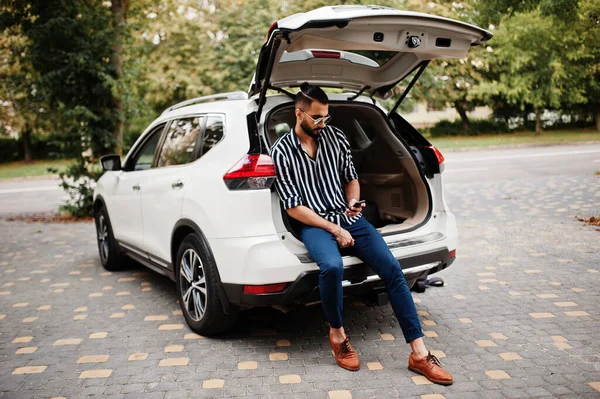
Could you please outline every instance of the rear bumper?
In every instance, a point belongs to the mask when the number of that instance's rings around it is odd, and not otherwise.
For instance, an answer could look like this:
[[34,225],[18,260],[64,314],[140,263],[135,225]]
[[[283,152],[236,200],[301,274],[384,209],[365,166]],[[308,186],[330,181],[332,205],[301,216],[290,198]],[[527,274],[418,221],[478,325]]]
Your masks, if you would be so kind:
[[[319,280],[319,270],[312,270],[301,273],[295,281],[289,283],[283,292],[268,294],[244,294],[243,285],[223,283],[221,287],[223,293],[230,304],[241,306],[261,306],[299,304],[314,302],[320,299],[318,286]],[[451,258],[448,249],[445,248],[399,259],[406,280],[414,280],[442,270],[452,264],[455,258]],[[343,281],[344,295],[356,295],[383,288],[384,284],[370,268],[364,264],[357,264],[345,267]]]

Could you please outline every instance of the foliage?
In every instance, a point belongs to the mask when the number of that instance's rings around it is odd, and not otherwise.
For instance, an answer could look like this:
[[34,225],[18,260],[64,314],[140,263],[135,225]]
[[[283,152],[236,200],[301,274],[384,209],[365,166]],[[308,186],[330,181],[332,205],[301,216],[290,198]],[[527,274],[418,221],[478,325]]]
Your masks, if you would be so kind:
[[[71,151],[63,145],[62,141],[57,139],[56,135],[50,134],[50,135],[34,133],[30,137],[30,149],[33,159],[39,160],[58,159],[62,159],[66,156],[72,155],[74,151]],[[5,163],[12,162],[24,159],[24,154],[23,135],[15,139],[11,137],[0,137],[0,164]]]
[[60,186],[69,194],[69,198],[64,205],[60,205],[60,210],[64,211],[77,218],[93,216],[93,191],[97,181],[102,175],[102,170],[94,166],[90,157],[83,156],[75,160],[64,172],[54,168],[47,169],[52,173],[58,173],[61,180]]
[[431,137],[456,136],[476,136],[484,134],[503,134],[510,131],[506,122],[499,120],[471,120],[471,125],[470,129],[465,129],[462,120],[459,119],[454,121],[444,120],[439,121],[432,127],[428,131]]

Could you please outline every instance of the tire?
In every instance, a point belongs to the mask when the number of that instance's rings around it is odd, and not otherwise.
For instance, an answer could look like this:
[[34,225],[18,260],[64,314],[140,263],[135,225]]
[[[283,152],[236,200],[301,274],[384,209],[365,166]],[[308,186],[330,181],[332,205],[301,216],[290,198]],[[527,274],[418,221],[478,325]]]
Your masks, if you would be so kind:
[[126,269],[126,261],[124,256],[119,251],[118,246],[114,237],[108,213],[105,207],[101,205],[95,213],[95,219],[98,247],[101,263],[104,268],[109,271],[120,271]]
[[176,260],[175,272],[177,292],[181,309],[187,323],[194,332],[205,336],[214,335],[231,329],[236,322],[238,314],[237,310],[228,314],[224,312],[218,288],[219,277],[215,261],[207,244],[198,234],[193,233],[186,236],[179,247]]

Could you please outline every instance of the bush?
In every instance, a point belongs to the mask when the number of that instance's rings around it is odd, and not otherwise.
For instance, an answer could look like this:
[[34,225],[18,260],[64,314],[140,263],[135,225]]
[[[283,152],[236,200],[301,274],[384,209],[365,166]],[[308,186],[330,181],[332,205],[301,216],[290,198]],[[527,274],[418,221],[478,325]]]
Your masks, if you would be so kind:
[[66,191],[69,197],[65,204],[60,206],[60,210],[67,213],[76,218],[80,218],[93,216],[93,193],[97,180],[101,177],[103,173],[102,169],[98,167],[97,162],[88,157],[79,156],[63,173],[54,168],[47,169],[53,173],[58,173],[61,180],[60,186]]
[[12,138],[8,138],[0,137],[0,163],[4,163],[13,162],[19,160],[19,145],[18,141]]
[[[62,140],[59,133],[53,133],[48,135],[34,134],[31,135],[31,151],[33,160],[62,159],[76,157],[75,145],[71,142],[66,142]],[[6,163],[19,161],[23,161],[25,157],[23,140],[22,136],[17,139],[5,137],[0,137],[0,163]]]
[[471,129],[464,129],[462,121],[458,119],[454,121],[444,120],[437,122],[434,126],[429,129],[429,133],[432,137],[455,136],[459,136],[463,135],[468,136],[475,136],[485,134],[501,134],[510,132],[510,131],[506,122],[499,120],[471,120]]

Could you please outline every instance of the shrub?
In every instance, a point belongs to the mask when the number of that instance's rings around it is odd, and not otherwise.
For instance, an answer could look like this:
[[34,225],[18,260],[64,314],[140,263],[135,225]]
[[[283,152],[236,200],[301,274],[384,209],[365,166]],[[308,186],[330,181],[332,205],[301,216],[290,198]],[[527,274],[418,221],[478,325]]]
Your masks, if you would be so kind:
[[436,123],[433,127],[429,128],[429,133],[432,137],[455,136],[459,136],[463,135],[470,136],[475,136],[485,134],[497,134],[506,133],[510,131],[506,122],[499,120],[471,120],[471,129],[464,129],[462,121],[458,119],[454,121],[442,120]]

